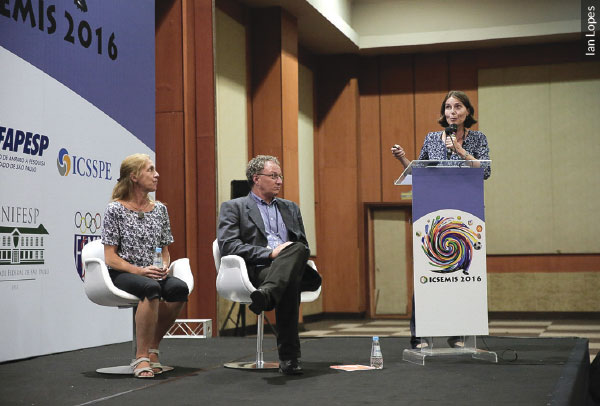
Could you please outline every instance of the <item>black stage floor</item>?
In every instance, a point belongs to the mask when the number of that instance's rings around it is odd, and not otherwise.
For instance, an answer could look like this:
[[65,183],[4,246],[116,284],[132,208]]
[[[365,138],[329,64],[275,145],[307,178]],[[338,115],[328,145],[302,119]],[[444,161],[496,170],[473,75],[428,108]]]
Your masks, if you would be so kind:
[[[302,340],[304,375],[297,377],[282,376],[277,371],[243,371],[222,368],[223,363],[236,360],[253,360],[256,340],[252,338],[222,337],[210,339],[165,339],[161,347],[163,364],[175,366],[175,370],[150,380],[135,379],[128,376],[109,376],[96,373],[95,368],[125,364],[130,357],[131,345],[127,343],[86,349],[0,364],[0,405],[242,405],[277,404],[292,405],[360,405],[364,404],[433,405],[591,405],[587,399],[589,364],[588,340],[579,338],[525,338],[485,337],[479,340],[480,347],[496,351],[501,359],[496,365],[473,359],[469,356],[438,357],[421,366],[402,361],[402,351],[408,344],[407,338],[381,338],[384,361],[384,370],[348,372],[331,369],[330,365],[353,364],[368,364],[370,352],[370,339],[363,337],[316,338]],[[265,360],[272,360],[277,356],[273,337],[265,337]]]

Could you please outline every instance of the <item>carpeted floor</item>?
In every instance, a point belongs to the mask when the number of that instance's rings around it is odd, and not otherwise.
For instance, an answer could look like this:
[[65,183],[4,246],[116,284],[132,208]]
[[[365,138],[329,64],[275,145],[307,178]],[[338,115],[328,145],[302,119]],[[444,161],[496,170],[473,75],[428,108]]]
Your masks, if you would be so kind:
[[[565,318],[555,319],[550,317],[546,319],[534,319],[530,320],[518,319],[490,319],[489,324],[490,336],[531,337],[577,337],[589,339],[590,362],[591,362],[600,350],[600,319]],[[324,320],[305,324],[305,331],[300,334],[304,337],[338,337],[357,336],[410,337],[409,320],[380,319],[376,320],[354,319],[352,320]]]
[[[299,377],[285,377],[274,371],[242,371],[223,368],[222,363],[237,360],[250,360],[254,359],[255,341],[253,337],[223,337],[209,339],[165,339],[161,348],[163,362],[177,368],[152,380],[135,379],[128,376],[109,376],[97,374],[95,368],[124,364],[130,355],[130,342],[34,358],[0,365],[0,405],[217,405],[282,403],[288,405],[356,405],[371,404],[410,405],[553,405],[585,404],[587,374],[589,369],[588,340],[577,338],[522,338],[482,337],[481,344],[498,353],[501,358],[497,364],[474,360],[467,356],[435,358],[422,367],[402,361],[402,351],[408,344],[405,338],[385,337],[381,340],[385,369],[355,372],[334,371],[330,366],[344,364],[368,364],[370,349],[370,337],[302,338],[303,363],[306,373]],[[265,337],[265,360],[276,359],[275,340],[271,337]]]

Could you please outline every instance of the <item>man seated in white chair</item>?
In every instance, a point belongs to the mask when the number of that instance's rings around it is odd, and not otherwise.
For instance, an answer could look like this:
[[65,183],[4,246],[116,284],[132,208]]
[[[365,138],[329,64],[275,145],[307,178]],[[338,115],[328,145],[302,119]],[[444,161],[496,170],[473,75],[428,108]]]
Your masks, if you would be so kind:
[[250,279],[257,290],[251,294],[252,303],[248,308],[258,315],[263,311],[276,309],[277,340],[280,363],[279,371],[287,375],[302,374],[303,370],[298,360],[301,354],[298,327],[300,297],[301,291],[316,291],[322,282],[318,273],[307,265],[310,252],[299,207],[294,202],[276,197],[279,193],[283,182],[283,177],[278,158],[259,154],[248,163],[246,175],[252,191],[246,196],[225,202],[221,205],[218,228],[218,244],[222,256],[237,255],[245,259]]

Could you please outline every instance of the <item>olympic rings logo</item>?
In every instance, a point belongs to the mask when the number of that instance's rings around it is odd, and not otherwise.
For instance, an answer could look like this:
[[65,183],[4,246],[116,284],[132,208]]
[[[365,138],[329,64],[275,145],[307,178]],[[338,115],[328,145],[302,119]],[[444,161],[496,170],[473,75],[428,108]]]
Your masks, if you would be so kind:
[[101,225],[101,217],[100,213],[96,213],[94,216],[88,212],[84,215],[79,211],[75,213],[74,220],[75,227],[79,228],[80,231],[85,234],[88,229],[92,234],[93,234],[100,229]]

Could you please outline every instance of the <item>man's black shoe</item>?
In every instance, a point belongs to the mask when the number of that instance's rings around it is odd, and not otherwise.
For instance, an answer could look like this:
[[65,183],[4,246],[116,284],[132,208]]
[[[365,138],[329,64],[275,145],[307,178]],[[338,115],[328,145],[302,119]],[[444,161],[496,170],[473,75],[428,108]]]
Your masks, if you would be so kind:
[[296,358],[291,360],[288,360],[280,361],[279,366],[279,372],[280,372],[286,375],[302,375],[303,373],[303,369]]
[[249,305],[249,309],[253,312],[258,315],[265,310],[269,310],[269,306],[270,302],[268,293],[261,289],[258,289],[251,293],[250,297],[253,303]]

